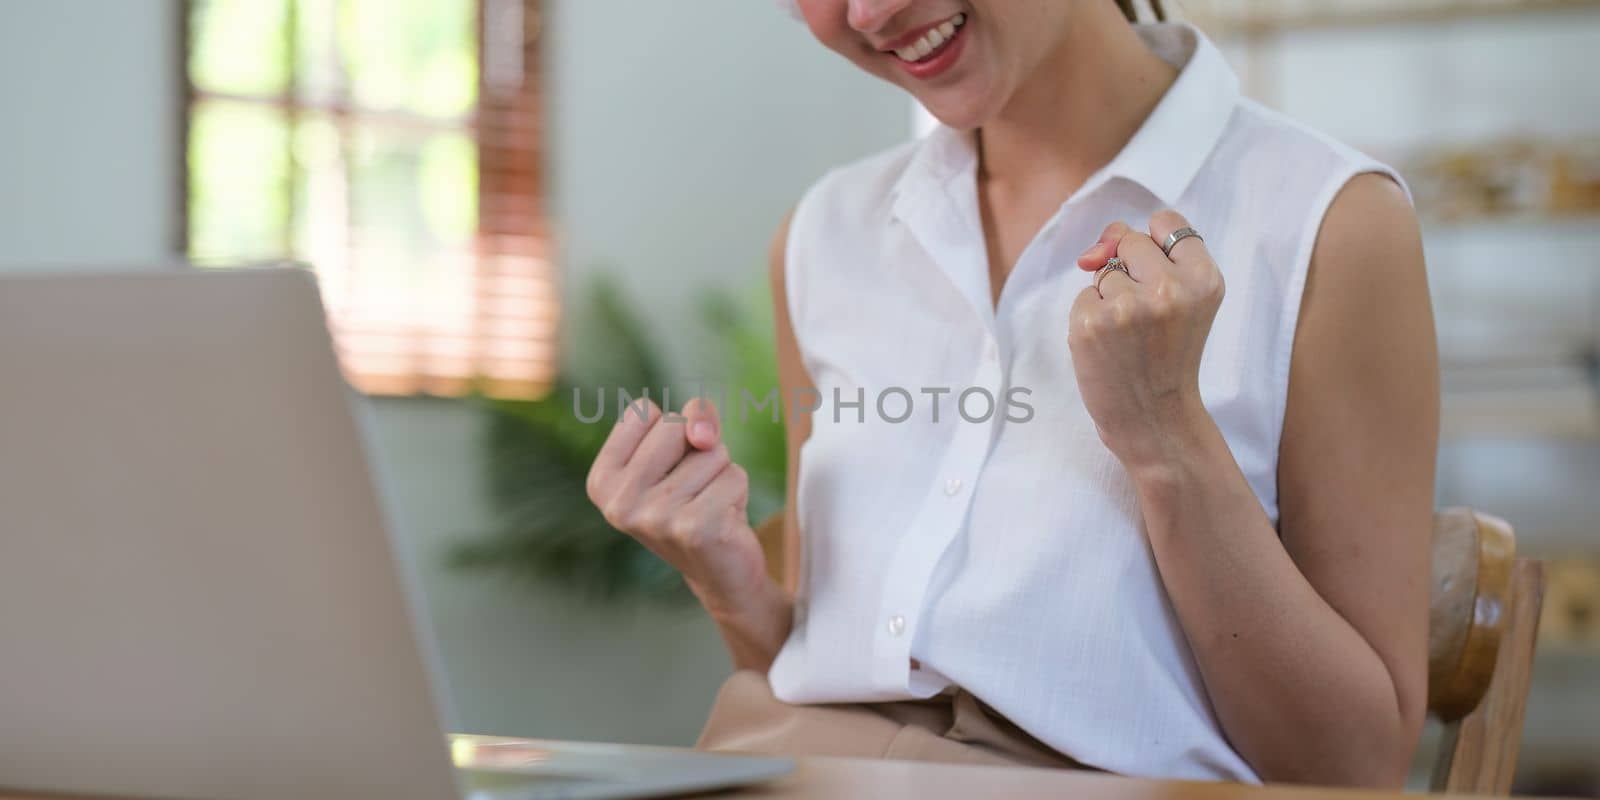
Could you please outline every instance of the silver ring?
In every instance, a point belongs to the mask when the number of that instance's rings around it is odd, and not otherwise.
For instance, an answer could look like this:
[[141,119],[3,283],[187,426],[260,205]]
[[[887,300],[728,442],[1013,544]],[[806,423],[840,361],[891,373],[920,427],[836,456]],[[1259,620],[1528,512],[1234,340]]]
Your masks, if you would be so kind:
[[1132,280],[1132,277],[1125,262],[1119,257],[1113,256],[1100,269],[1096,271],[1094,278],[1094,288],[1103,297],[1103,293],[1099,291],[1101,283],[1105,276],[1112,272],[1119,271],[1126,275]]
[[1172,251],[1178,243],[1184,239],[1192,237],[1204,241],[1203,237],[1191,227],[1181,227],[1169,235],[1162,246],[1163,254],[1170,258]]

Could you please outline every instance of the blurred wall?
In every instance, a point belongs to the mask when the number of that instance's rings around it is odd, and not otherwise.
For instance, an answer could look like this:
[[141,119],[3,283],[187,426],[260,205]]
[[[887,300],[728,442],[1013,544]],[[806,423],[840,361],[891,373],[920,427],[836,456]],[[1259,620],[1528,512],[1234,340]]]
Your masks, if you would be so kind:
[[[826,168],[904,139],[909,123],[904,101],[856,74],[770,3],[733,0],[670,3],[629,0],[548,0],[551,168],[565,293],[574,297],[591,273],[607,269],[620,276],[654,329],[675,331],[694,317],[687,301],[708,284],[760,282],[771,231],[805,186]],[[481,732],[678,744],[691,742],[729,665],[715,632],[698,612],[590,608],[554,589],[444,572],[437,564],[449,539],[482,530],[487,520],[476,417],[461,404],[439,400],[378,399],[370,403],[379,461],[398,512],[402,545],[416,566],[442,654],[457,729]],[[158,264],[172,260],[179,161],[176,8],[174,0],[19,0],[0,6],[0,271]],[[694,354],[681,348],[667,355],[689,362]]]
[[[551,142],[553,176],[567,297],[580,290],[581,275],[601,269],[622,277],[632,298],[663,328],[693,327],[691,297],[713,283],[764,281],[767,246],[781,218],[799,198],[801,191],[827,168],[904,140],[909,134],[909,112],[904,94],[864,76],[813,40],[806,29],[766,0],[696,0],[692,2],[639,2],[635,0],[553,0],[549,31],[555,58]],[[665,343],[682,348],[693,339],[678,334]],[[681,349],[668,353],[681,361],[693,361]]]
[[53,0],[49,2],[7,2],[0,6],[0,211],[0,268],[102,264],[154,264],[169,258],[175,233],[178,180],[174,167],[179,150],[177,96],[177,27],[165,0]]

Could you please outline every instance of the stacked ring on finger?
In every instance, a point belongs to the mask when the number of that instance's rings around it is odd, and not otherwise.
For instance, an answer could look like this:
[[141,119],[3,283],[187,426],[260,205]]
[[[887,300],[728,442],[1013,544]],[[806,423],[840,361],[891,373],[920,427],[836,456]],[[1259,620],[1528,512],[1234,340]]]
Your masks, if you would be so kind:
[[1188,238],[1195,238],[1204,241],[1200,234],[1191,227],[1186,226],[1173,231],[1166,239],[1162,246],[1163,254],[1170,258],[1173,250],[1181,240]]
[[1119,257],[1113,256],[1094,274],[1094,286],[1097,292],[1100,292],[1101,281],[1112,272],[1120,271],[1131,279],[1132,277],[1124,260]]

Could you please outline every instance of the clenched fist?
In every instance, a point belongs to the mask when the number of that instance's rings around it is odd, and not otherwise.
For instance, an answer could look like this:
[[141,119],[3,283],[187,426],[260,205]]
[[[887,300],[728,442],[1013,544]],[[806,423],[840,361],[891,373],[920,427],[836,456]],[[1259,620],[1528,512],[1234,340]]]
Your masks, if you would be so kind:
[[766,580],[765,563],[760,545],[747,520],[748,480],[745,470],[731,461],[722,440],[716,412],[710,403],[696,398],[685,405],[681,416],[666,414],[646,398],[625,408],[596,458],[587,480],[588,495],[612,526],[628,534],[680,571],[698,598],[714,615],[735,609],[761,590]]
[[1206,413],[1199,392],[1200,359],[1224,293],[1223,275],[1199,237],[1179,240],[1168,257],[1158,243],[1189,222],[1170,209],[1152,216],[1148,235],[1120,222],[1112,224],[1077,262],[1086,271],[1097,271],[1116,255],[1126,264],[1129,273],[1107,272],[1097,289],[1089,286],[1077,297],[1070,311],[1068,340],[1080,392],[1104,444],[1131,470],[1160,464],[1168,442]]

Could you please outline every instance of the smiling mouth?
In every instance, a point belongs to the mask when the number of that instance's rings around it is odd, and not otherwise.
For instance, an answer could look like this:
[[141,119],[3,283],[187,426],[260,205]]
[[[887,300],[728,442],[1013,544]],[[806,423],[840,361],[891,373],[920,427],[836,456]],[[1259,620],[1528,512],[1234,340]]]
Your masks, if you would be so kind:
[[948,46],[955,37],[958,30],[966,24],[966,14],[958,13],[943,22],[930,28],[913,43],[893,50],[894,55],[902,61],[909,63],[916,63],[934,58]]

